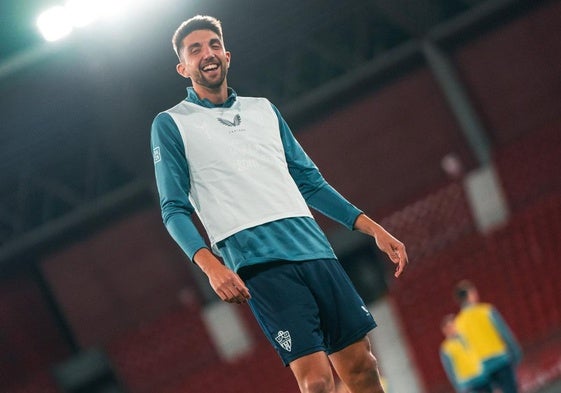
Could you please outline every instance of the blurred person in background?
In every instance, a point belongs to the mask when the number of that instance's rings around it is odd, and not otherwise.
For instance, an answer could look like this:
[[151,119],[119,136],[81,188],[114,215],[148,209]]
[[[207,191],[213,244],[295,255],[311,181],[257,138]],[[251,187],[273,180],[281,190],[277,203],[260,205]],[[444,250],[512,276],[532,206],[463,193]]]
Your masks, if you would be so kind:
[[440,347],[440,357],[442,365],[450,382],[457,393],[491,393],[492,389],[489,380],[484,372],[483,366],[479,359],[463,338],[459,335],[456,327],[454,314],[448,314],[443,319],[441,325],[441,330],[445,337]]
[[[335,393],[335,384],[332,366],[351,393],[382,393],[383,389],[367,335],[377,324],[337,259],[327,239],[310,212],[308,205],[352,230],[360,231],[371,237],[396,266],[395,277],[400,276],[408,262],[404,245],[344,198],[326,182],[315,165],[296,140],[279,111],[266,98],[240,97],[228,86],[226,77],[232,56],[225,48],[220,21],[210,16],[196,16],[180,25],[171,40],[179,60],[176,70],[182,76],[191,80],[192,86],[187,89],[187,98],[172,108],[157,115],[152,125],[151,140],[155,173],[163,219],[170,234],[186,254],[208,277],[211,287],[223,301],[240,304],[248,302],[257,321],[286,366],[290,367],[303,393]],[[209,249],[190,217],[195,211],[199,217],[212,244]]]
[[456,285],[455,296],[460,306],[460,310],[455,320],[458,332],[481,361],[484,372],[488,377],[493,387],[499,388],[504,393],[517,393],[516,367],[521,360],[522,354],[516,339],[498,311],[493,305],[479,302],[479,295],[477,289],[473,283],[467,280],[463,280]]

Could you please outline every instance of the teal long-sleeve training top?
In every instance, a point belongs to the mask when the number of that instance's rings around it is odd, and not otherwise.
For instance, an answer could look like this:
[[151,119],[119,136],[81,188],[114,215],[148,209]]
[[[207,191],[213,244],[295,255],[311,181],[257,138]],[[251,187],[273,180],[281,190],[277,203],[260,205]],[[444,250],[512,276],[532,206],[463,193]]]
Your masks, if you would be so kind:
[[[191,216],[195,210],[188,198],[190,187],[189,164],[185,154],[185,148],[177,125],[169,114],[162,112],[153,121],[151,132],[151,141],[157,185],[163,221],[168,231],[191,261],[197,251],[208,246],[194,224]],[[240,231],[216,244],[222,258],[227,266],[235,271],[245,266],[278,260],[296,261],[336,257],[326,237],[313,218],[305,217],[294,217],[270,222]],[[281,138],[290,175],[294,180],[308,205],[351,230],[361,211],[349,202],[327,183],[316,166],[295,139],[289,127],[276,107],[271,104],[278,118]],[[229,96],[223,104],[216,105],[207,100],[200,100],[192,87],[187,89],[187,101],[209,108],[231,107],[237,97],[236,92],[229,88]]]

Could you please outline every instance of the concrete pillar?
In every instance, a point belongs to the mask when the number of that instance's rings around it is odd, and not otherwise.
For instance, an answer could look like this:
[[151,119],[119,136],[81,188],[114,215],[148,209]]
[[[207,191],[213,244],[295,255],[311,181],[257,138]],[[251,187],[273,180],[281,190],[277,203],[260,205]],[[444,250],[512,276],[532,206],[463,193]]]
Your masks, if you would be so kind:
[[486,165],[467,174],[464,180],[464,187],[469,205],[478,230],[482,233],[486,233],[505,224],[509,218],[509,209],[497,173],[492,165]]
[[254,343],[252,338],[240,314],[240,307],[247,307],[247,305],[235,305],[220,301],[216,301],[206,305],[202,311],[202,317],[211,338],[221,358],[227,361],[231,361],[244,354],[252,350]]
[[375,318],[379,326],[370,333],[369,337],[372,344],[373,350],[379,364],[381,374],[386,383],[388,393],[394,393],[404,392],[411,393],[422,393],[424,390],[415,365],[412,361],[407,340],[403,334],[401,325],[398,317],[395,312],[390,298],[386,297],[379,300],[369,306],[369,310]]
[[458,122],[465,137],[480,165],[484,165],[490,162],[490,156],[491,146],[485,129],[469,98],[465,88],[462,84],[455,68],[447,55],[430,40],[426,39],[422,42],[422,50],[428,65],[442,91],[446,98],[448,103]]

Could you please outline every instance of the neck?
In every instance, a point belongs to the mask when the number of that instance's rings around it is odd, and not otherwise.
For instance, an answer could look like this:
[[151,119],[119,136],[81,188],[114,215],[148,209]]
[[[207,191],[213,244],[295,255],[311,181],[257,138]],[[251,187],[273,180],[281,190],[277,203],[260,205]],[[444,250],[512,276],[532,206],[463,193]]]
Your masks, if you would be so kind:
[[198,85],[193,85],[193,87],[198,96],[201,100],[206,99],[215,104],[221,104],[225,102],[228,97],[227,85],[225,81],[223,84],[216,88],[209,88],[204,86]]

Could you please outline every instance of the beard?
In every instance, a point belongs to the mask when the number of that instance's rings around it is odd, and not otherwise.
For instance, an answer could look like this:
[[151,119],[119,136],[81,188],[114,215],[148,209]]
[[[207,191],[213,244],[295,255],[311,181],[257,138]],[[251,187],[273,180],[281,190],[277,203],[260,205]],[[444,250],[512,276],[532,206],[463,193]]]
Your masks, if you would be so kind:
[[199,70],[198,72],[191,76],[192,82],[207,88],[210,89],[216,89],[222,86],[226,78],[227,74],[227,69],[221,61],[220,63],[220,69],[219,67],[220,72],[218,76],[210,78],[205,75],[205,73]]

